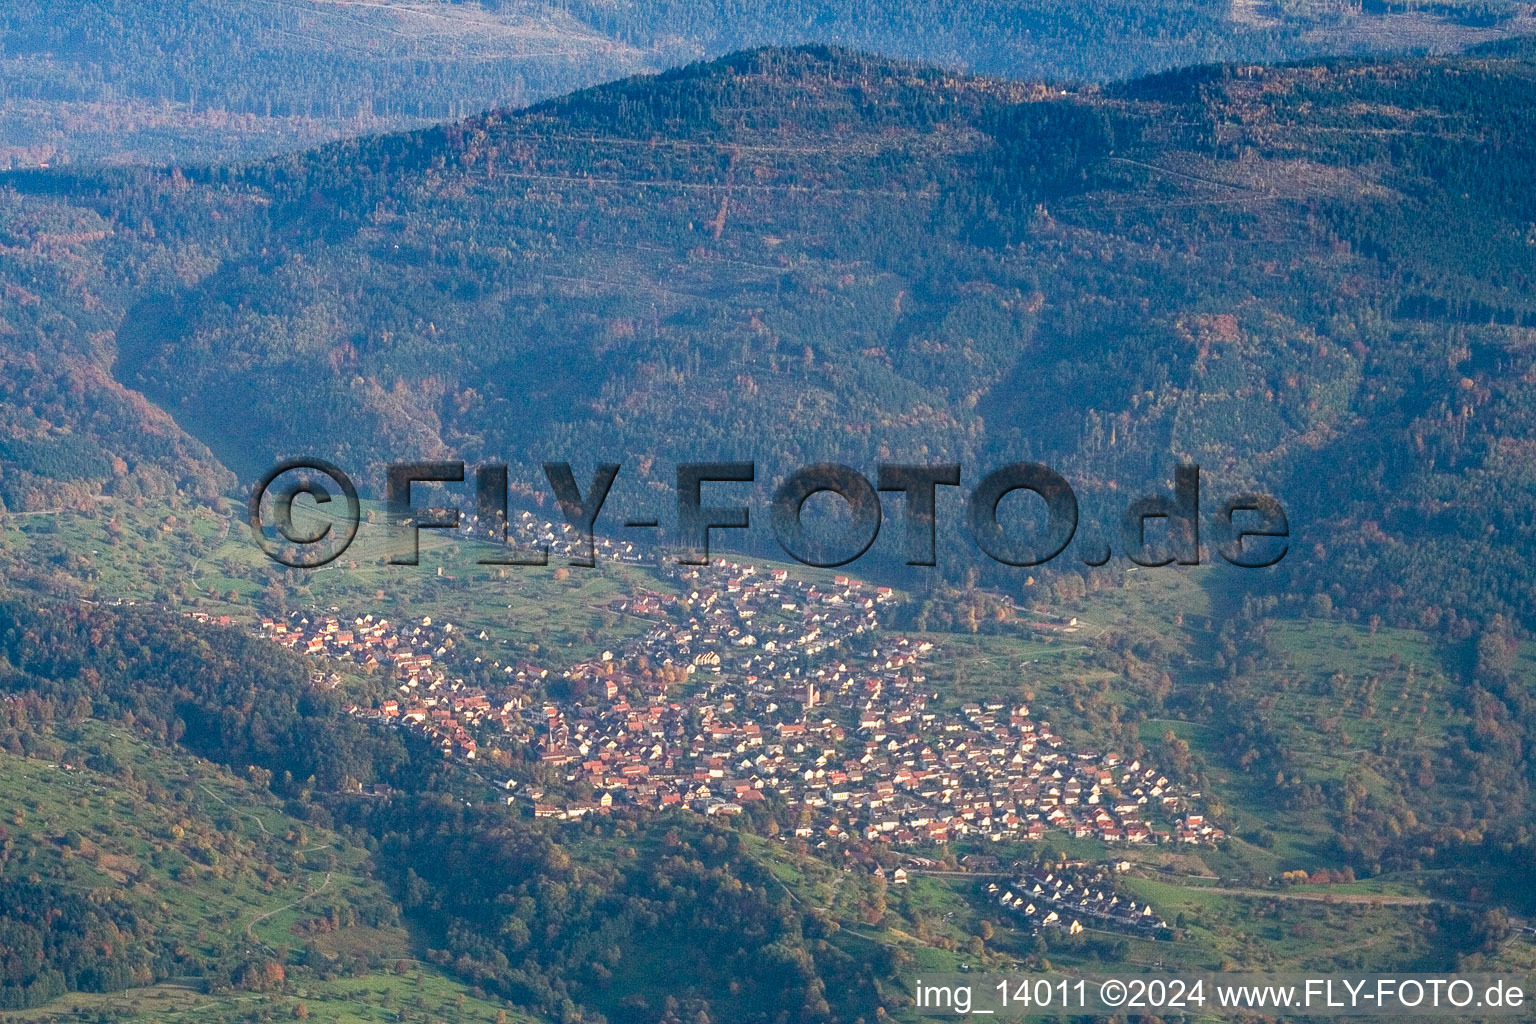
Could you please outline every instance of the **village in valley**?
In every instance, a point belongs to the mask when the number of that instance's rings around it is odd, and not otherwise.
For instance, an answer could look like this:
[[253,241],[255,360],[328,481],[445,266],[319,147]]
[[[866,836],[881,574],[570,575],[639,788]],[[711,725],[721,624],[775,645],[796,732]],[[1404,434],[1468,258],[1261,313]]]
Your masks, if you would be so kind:
[[[614,611],[646,620],[650,627],[620,650],[559,669],[513,659],[484,664],[487,636],[464,637],[452,623],[295,612],[261,621],[263,635],[288,648],[390,677],[395,695],[351,712],[385,726],[417,731],[449,757],[492,771],[486,750],[499,752],[507,802],[524,802],[533,816],[569,820],[625,805],[640,808],[686,807],[704,815],[736,815],[765,800],[788,810],[786,831],[816,846],[855,841],[913,847],[958,839],[1037,840],[1055,833],[1119,844],[1212,844],[1224,834],[1201,815],[1200,794],[1183,789],[1155,766],[1105,750],[1074,749],[1020,699],[950,704],[931,686],[925,671],[937,653],[929,641],[892,634],[881,623],[894,592],[842,576],[819,582],[795,579],[789,571],[716,558],[710,565],[666,567],[673,592],[647,590],[621,599]],[[598,539],[601,557],[636,561],[633,547]],[[542,540],[557,550],[572,546],[569,532],[545,522]],[[316,682],[334,685],[339,675],[317,666]],[[1042,628],[1075,629],[1075,620],[1039,623]],[[509,747],[522,752],[515,763],[503,754]]]

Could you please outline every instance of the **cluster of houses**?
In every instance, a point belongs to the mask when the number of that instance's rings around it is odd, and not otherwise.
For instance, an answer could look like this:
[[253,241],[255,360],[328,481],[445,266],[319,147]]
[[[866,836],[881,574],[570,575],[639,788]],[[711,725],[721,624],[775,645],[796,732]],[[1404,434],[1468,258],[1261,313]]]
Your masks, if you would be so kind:
[[[478,745],[475,734],[482,726],[510,724],[521,701],[505,696],[494,701],[484,689],[466,686],[461,678],[450,678],[446,667],[454,662],[458,643],[452,623],[434,624],[430,616],[409,624],[398,624],[369,613],[346,621],[336,615],[292,613],[282,619],[262,618],[261,633],[275,643],[311,656],[334,659],[366,671],[389,672],[400,696],[382,701],[374,708],[348,707],[351,712],[366,718],[419,730],[447,756],[474,760]],[[341,679],[337,672],[315,672],[312,678],[317,684],[334,685]]]
[[[468,513],[460,517],[460,530],[472,539],[497,543],[505,542],[526,551],[547,551],[551,565],[574,557],[587,558],[584,536],[567,522],[550,520],[527,510],[513,512],[504,524],[499,515],[489,520],[476,513]],[[592,558],[639,564],[647,558],[647,550],[633,542],[594,534],[591,552]]]
[[[1212,842],[1221,835],[1187,810],[1192,798],[1155,769],[1110,753],[1074,751],[1024,705],[992,702],[946,711],[938,707],[914,666],[927,644],[896,638],[871,643],[861,659],[843,651],[796,689],[780,685],[765,693],[760,680],[725,675],[703,678],[689,672],[691,686],[679,701],[658,693],[640,700],[625,685],[633,668],[628,661],[578,667],[574,672],[592,674],[591,698],[572,705],[546,704],[540,759],[570,768],[568,779],[589,783],[596,798],[574,807],[541,805],[536,814],[571,818],[619,802],[659,807],[685,805],[706,814],[737,814],[754,803],[771,799],[789,809],[795,835],[817,841],[862,840],[906,845],[959,838],[1042,839],[1051,831],[1121,843]],[[1154,825],[1153,818],[1176,822],[1171,828]]]
[[434,689],[440,687],[447,677],[440,662],[456,647],[452,624],[434,627],[430,616],[417,623],[397,625],[386,619],[369,614],[344,621],[336,615],[308,614],[296,611],[283,618],[263,617],[260,626],[262,634],[281,646],[309,655],[329,658],[354,665],[363,670],[386,669],[397,675],[402,691],[409,692],[419,688]]
[[1025,925],[1035,931],[1058,928],[1076,935],[1087,928],[1114,931],[1145,937],[1155,936],[1168,928],[1167,922],[1156,913],[1149,903],[1142,903],[1118,893],[1113,875],[1103,866],[1072,871],[1062,868],[1035,867],[1023,872],[1010,884],[989,883],[987,892],[1002,907],[1012,912]]
[[1154,767],[1110,752],[1073,749],[1020,701],[1000,699],[954,706],[933,690],[924,670],[933,645],[882,630],[879,616],[893,593],[840,575],[822,582],[792,579],[788,572],[718,559],[709,566],[673,568],[671,592],[646,591],[619,599],[615,610],[653,620],[653,626],[626,647],[558,672],[528,664],[495,666],[494,683],[476,687],[451,673],[472,647],[447,623],[396,625],[373,616],[292,615],[261,622],[264,635],[295,650],[393,673],[397,696],[353,713],[385,724],[420,731],[448,757],[474,761],[485,745],[517,749],[562,772],[575,799],[532,799],[535,816],[571,819],[625,805],[647,808],[687,807],[705,815],[735,815],[768,803],[789,833],[817,844],[858,841],[899,844],[942,843],[956,838],[1039,839],[1052,832],[1116,843],[1214,843],[1223,834],[1196,812],[1199,793],[1187,792]]

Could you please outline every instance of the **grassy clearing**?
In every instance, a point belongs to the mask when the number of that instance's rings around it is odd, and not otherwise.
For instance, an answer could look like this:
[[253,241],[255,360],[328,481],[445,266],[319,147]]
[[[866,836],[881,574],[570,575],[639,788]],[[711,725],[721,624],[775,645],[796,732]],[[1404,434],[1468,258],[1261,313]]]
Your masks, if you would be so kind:
[[1214,892],[1200,886],[1141,878],[1126,879],[1126,888],[1154,904],[1185,936],[1178,949],[1181,957],[1199,949],[1201,962],[1196,965],[1212,969],[1306,970],[1311,969],[1403,970],[1405,964],[1423,962],[1437,952],[1426,922],[1429,908],[1292,900],[1277,896],[1248,896]]
[[[654,573],[633,564],[602,560],[592,569],[566,567],[557,557],[547,566],[500,567],[477,564],[491,552],[488,545],[451,539],[436,531],[421,531],[419,566],[390,565],[387,558],[406,549],[401,534],[382,525],[382,510],[367,503],[356,541],[338,561],[314,570],[286,569],[269,560],[252,540],[241,509],[187,505],[174,508],[109,502],[85,512],[69,511],[53,516],[0,516],[0,552],[50,589],[99,600],[173,605],[249,623],[259,617],[258,607],[334,608],[345,614],[374,613],[405,620],[426,615],[456,624],[472,645],[485,632],[484,654],[494,657],[503,652],[578,660],[618,646],[650,627],[646,621],[617,612],[612,606],[626,591],[671,588]],[[301,502],[295,506],[295,522],[306,531],[336,518]]]

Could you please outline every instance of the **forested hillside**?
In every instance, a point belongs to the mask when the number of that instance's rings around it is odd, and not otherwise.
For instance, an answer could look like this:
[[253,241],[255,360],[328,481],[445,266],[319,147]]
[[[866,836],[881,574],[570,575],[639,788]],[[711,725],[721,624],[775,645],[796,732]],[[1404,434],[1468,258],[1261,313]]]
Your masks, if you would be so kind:
[[1109,80],[1203,61],[1289,59],[1318,54],[1394,51],[1444,52],[1529,28],[1528,5],[1509,0],[1442,0],[1360,4],[1254,0],[933,3],[926,0],[804,4],[794,0],[642,0],[636,3],[431,0],[197,0],[169,5],[148,0],[15,0],[0,10],[0,168],[69,163],[223,163],[312,146],[329,139],[412,127],[500,107],[517,106],[642,69],[656,69],[765,44],[831,43],[965,69],[1030,79]]
[[88,697],[63,710],[32,695],[11,693],[0,704],[0,779],[4,784],[0,848],[0,1007],[8,1012],[39,1007],[69,992],[103,994],[167,982],[211,993],[281,993],[288,973],[307,960],[309,978],[335,973],[363,975],[381,966],[381,957],[407,954],[400,912],[384,887],[364,876],[365,853],[330,830],[287,815],[269,793],[183,752],[179,756],[93,718]]
[[[448,454],[512,461],[515,482],[543,490],[537,462],[553,456],[626,462],[615,502],[668,502],[674,460],[755,457],[764,494],[777,474],[808,461],[956,458],[979,470],[1019,457],[1041,459],[1068,473],[1085,505],[1084,535],[1113,536],[1122,494],[1166,487],[1176,459],[1201,462],[1218,496],[1258,484],[1281,498],[1293,522],[1292,556],[1262,583],[1305,612],[1382,618],[1466,638],[1492,613],[1528,617],[1532,583],[1520,554],[1531,546],[1532,332],[1532,65],[1515,56],[1200,69],[1071,93],[822,50],[766,50],[416,133],[359,140],[238,170],[87,177],[12,175],[12,205],[96,227],[51,248],[37,238],[6,250],[14,282],[38,299],[16,313],[7,358],[78,342],[51,307],[98,327],[93,365],[149,396],[247,479],[284,453],[325,454],[352,468],[374,490],[382,460]],[[99,429],[38,396],[8,442],[36,458],[67,459],[64,433]],[[36,465],[30,492],[8,482],[8,504],[50,501],[49,467]],[[70,264],[94,260],[116,291],[83,285]]]
[[[89,506],[102,489],[127,496],[170,494],[181,488],[210,499],[234,482],[201,443],[186,434],[169,416],[113,377],[117,332],[133,295],[150,280],[174,281],[219,257],[182,246],[174,257],[157,245],[150,221],[138,224],[144,233],[91,209],[52,197],[37,199],[0,191],[0,366],[0,444],[5,470],[0,476],[0,504],[9,510]],[[117,256],[121,245],[141,255],[126,261]]]

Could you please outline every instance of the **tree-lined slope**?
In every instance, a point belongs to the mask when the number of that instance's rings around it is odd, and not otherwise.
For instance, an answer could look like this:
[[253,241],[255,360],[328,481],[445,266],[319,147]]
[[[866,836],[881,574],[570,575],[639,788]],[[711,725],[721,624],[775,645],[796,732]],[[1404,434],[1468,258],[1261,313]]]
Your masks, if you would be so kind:
[[1021,457],[1054,463],[1078,484],[1089,526],[1112,538],[1119,493],[1166,483],[1174,460],[1200,461],[1224,493],[1256,483],[1282,497],[1297,529],[1285,592],[1457,632],[1497,609],[1524,614],[1532,584],[1517,555],[1530,544],[1531,347],[1532,201],[1522,182],[1532,159],[1532,65],[1503,57],[1254,68],[1211,67],[1075,94],[813,49],[760,51],[423,132],[337,144],[307,156],[203,175],[191,194],[226,212],[213,223],[151,179],[92,199],[107,217],[163,217],[168,244],[229,253],[192,282],[138,300],[119,331],[116,372],[208,442],[237,472],[251,475],[281,453],[327,453],[360,470],[388,459],[449,453],[514,461],[514,475],[539,488],[538,459],[585,455],[625,460],[629,501],[666,501],[673,461],[715,456],[756,457],[765,478],[807,461],[958,458],[977,468]]

